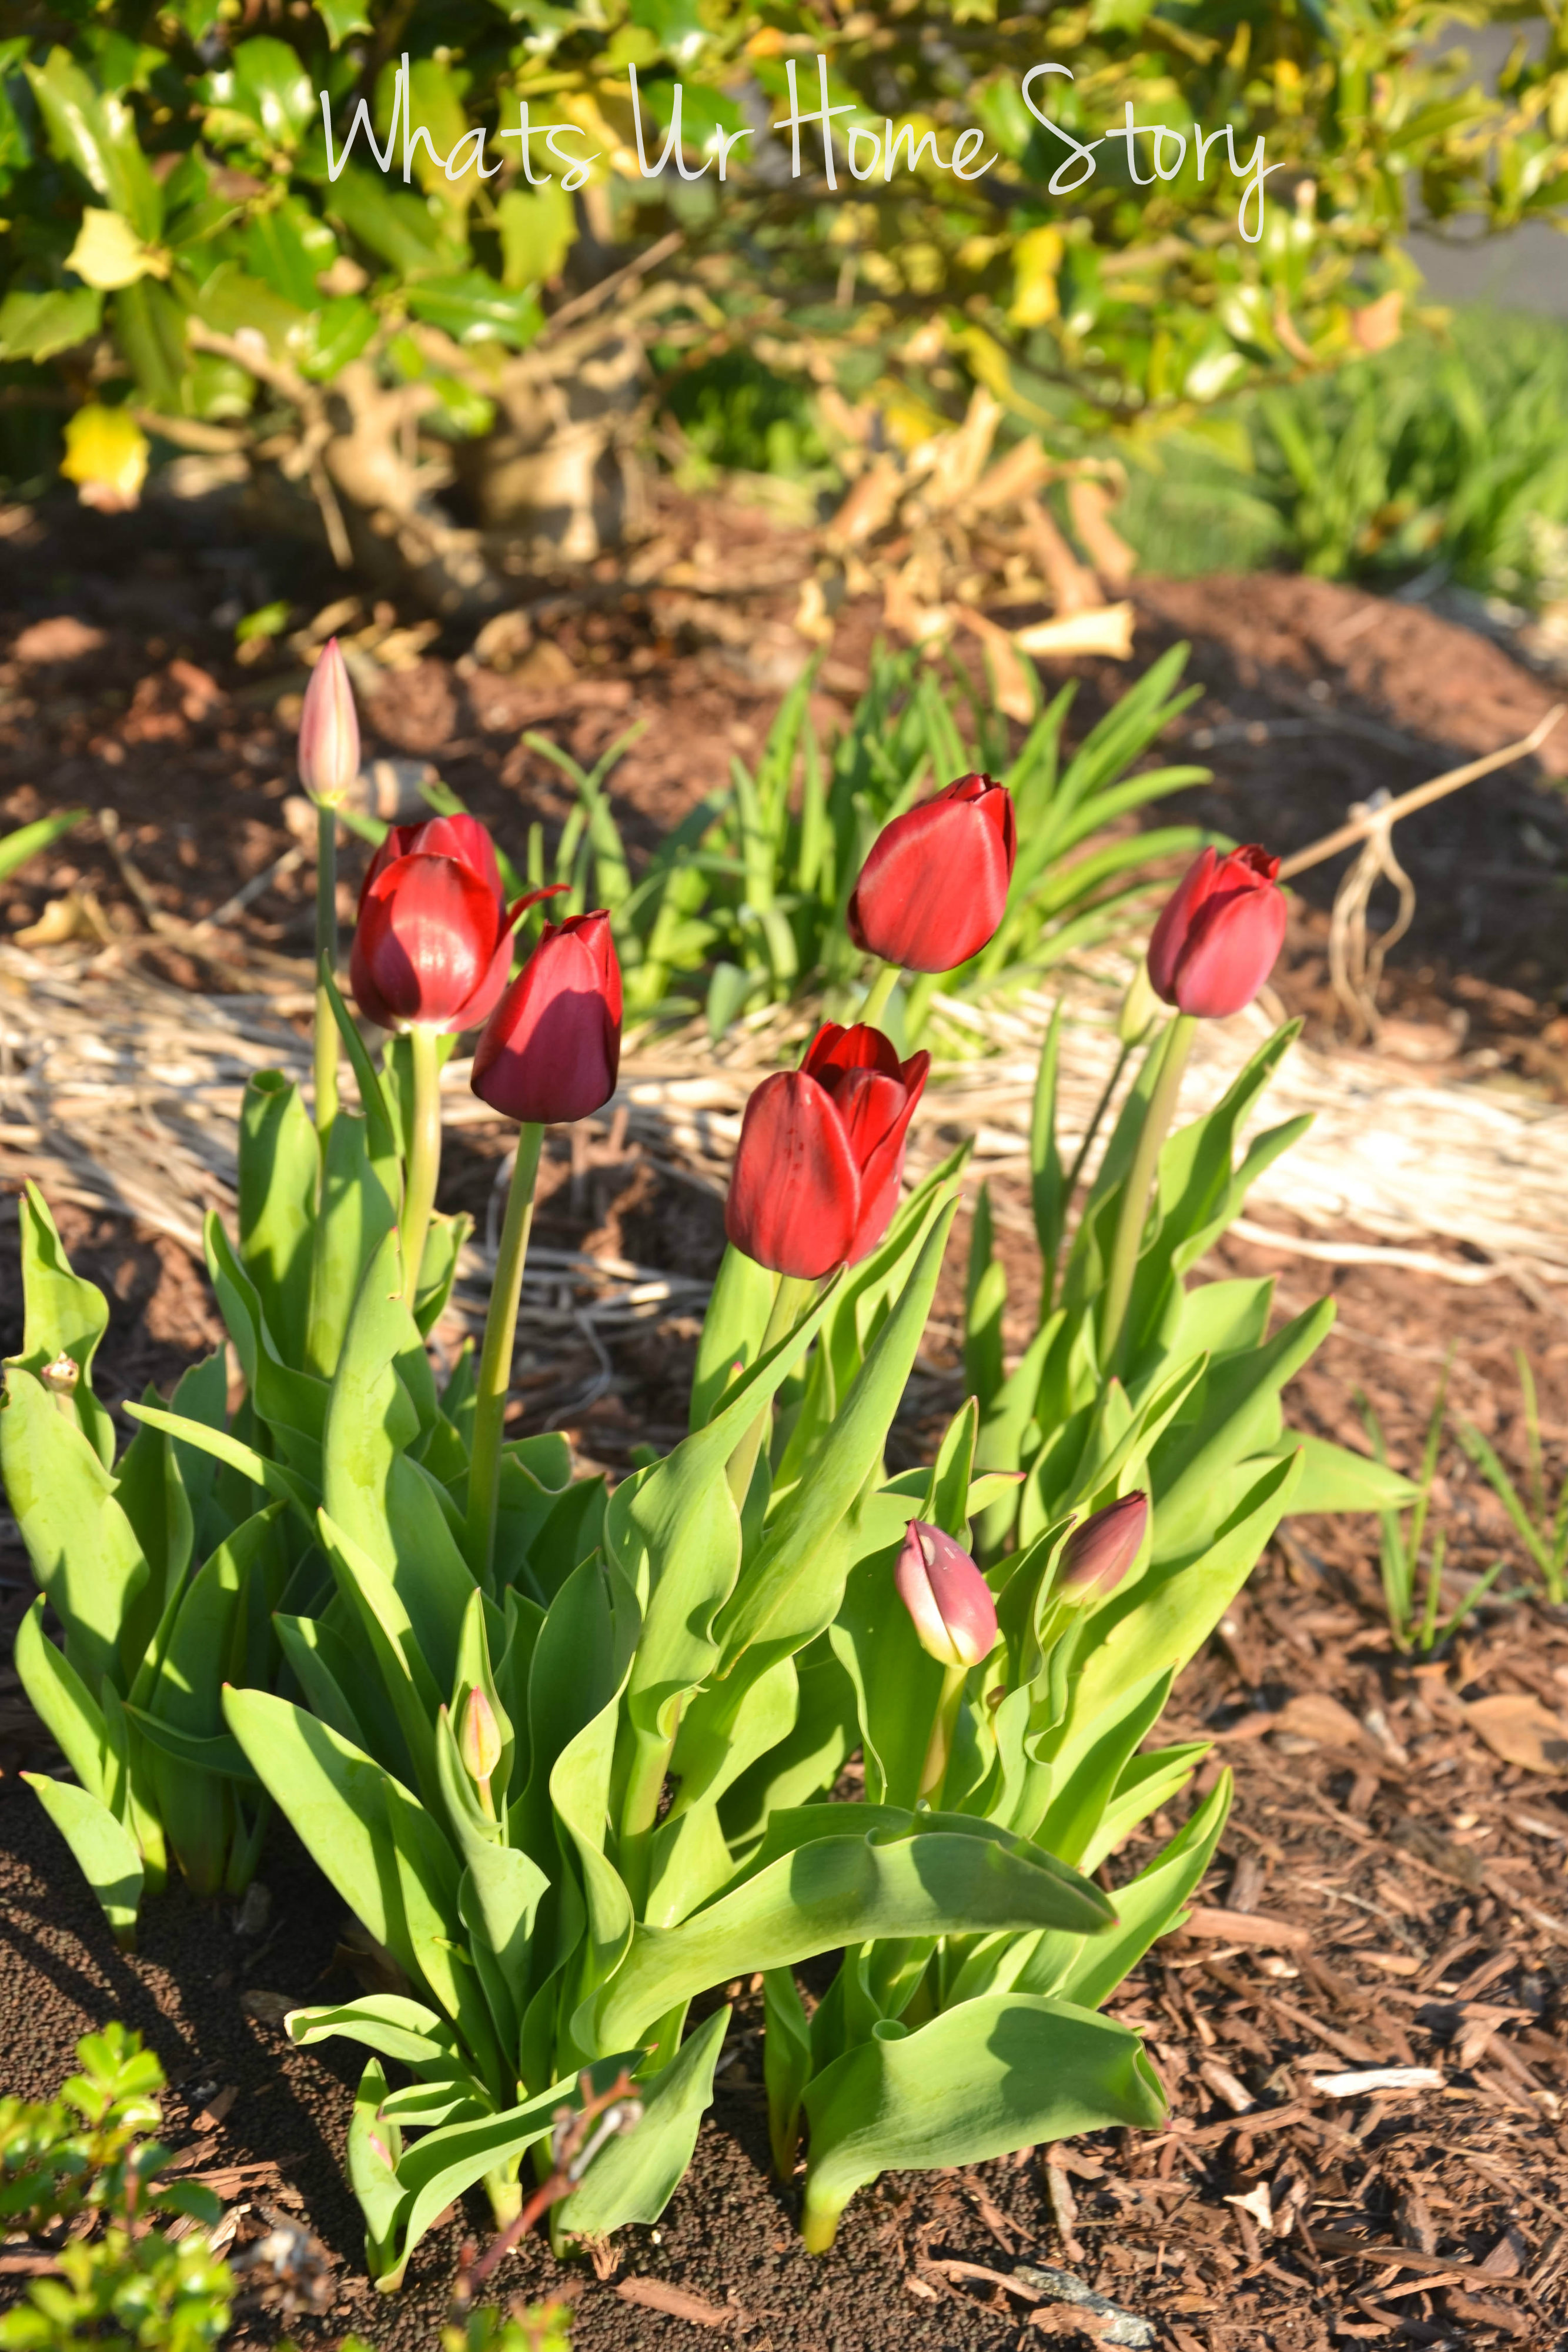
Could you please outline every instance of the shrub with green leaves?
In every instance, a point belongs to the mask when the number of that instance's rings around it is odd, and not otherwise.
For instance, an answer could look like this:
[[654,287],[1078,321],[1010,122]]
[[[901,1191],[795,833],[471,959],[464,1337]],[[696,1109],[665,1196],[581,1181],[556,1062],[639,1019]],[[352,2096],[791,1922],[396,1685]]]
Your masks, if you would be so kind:
[[[235,2289],[233,2275],[200,2232],[173,2242],[152,2223],[153,2217],[185,2216],[210,2230],[220,2219],[222,2206],[212,2189],[196,2181],[159,2179],[169,2152],[152,2137],[162,2119],[156,2094],[165,2086],[162,2068],[136,2034],[114,2021],[78,2043],[78,2072],[51,2102],[0,2099],[0,2225],[52,2249],[58,2273],[34,2279],[23,2302],[0,2318],[2,2352],[67,2352],[92,2343],[139,2344],[149,2352],[202,2352],[228,2332]],[[83,2219],[103,2220],[101,2232],[81,2235]]]
[[[1499,226],[1554,213],[1564,194],[1565,49],[1548,7],[1402,0],[1362,16],[1205,1],[1174,23],[1146,8],[998,10],[992,0],[898,0],[883,10],[691,0],[329,0],[251,33],[217,0],[115,0],[36,37],[18,31],[0,45],[0,361],[14,392],[12,477],[52,463],[47,425],[67,412],[69,472],[99,504],[134,500],[146,459],[142,426],[183,447],[259,455],[312,498],[341,558],[396,562],[453,610],[495,592],[488,551],[439,501],[458,476],[487,523],[541,528],[580,553],[612,528],[613,483],[586,481],[637,408],[638,351],[653,337],[705,362],[733,350],[874,398],[901,438],[921,440],[985,383],[1021,430],[1065,449],[1200,410],[1245,383],[1330,366],[1354,351],[1352,314],[1385,283],[1409,277],[1396,252],[1412,186],[1427,217]],[[666,289],[541,341],[548,312],[674,224],[685,247]],[[808,106],[821,56],[829,92],[884,158],[850,177],[840,120],[834,189],[810,127],[798,178],[780,136],[793,68]],[[1485,79],[1440,35],[1479,18],[1541,27]],[[631,335],[632,352],[602,396],[571,409],[580,357]],[[643,177],[671,128],[679,93],[685,172]],[[405,162],[392,129],[399,92],[426,139]],[[1268,169],[1249,223],[1239,222],[1247,174]],[[523,110],[558,142],[522,149]],[[1127,106],[1146,135],[1115,147]],[[537,467],[547,443],[578,466]]]

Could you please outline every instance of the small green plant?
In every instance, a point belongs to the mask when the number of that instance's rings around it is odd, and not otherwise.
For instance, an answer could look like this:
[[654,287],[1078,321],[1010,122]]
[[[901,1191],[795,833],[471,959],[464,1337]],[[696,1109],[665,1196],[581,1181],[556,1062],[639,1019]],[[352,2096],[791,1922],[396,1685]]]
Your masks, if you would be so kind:
[[79,824],[89,813],[84,809],[67,809],[23,825],[0,837],[0,881],[4,881],[31,859]]
[[[1456,1633],[1503,1571],[1504,1561],[1495,1561],[1445,1620],[1439,1617],[1447,1535],[1441,1527],[1433,1532],[1419,1603],[1416,1592],[1421,1578],[1421,1553],[1445,1421],[1448,1369],[1446,1364],[1427,1429],[1415,1500],[1407,1516],[1394,1508],[1380,1512],[1380,1572],[1389,1624],[1396,1644],[1403,1652],[1429,1655]],[[1389,1465],[1385,1432],[1371,1403],[1359,1390],[1355,1398],[1378,1464]],[[1507,1478],[1498,1465],[1498,1476]]]
[[1522,1349],[1515,1352],[1524,1412],[1529,1470],[1529,1502],[1521,1494],[1490,1442],[1476,1425],[1462,1421],[1457,1427],[1461,1448],[1492,1487],[1538,1571],[1549,1601],[1560,1604],[1568,1590],[1568,1480],[1563,1483],[1553,1511],[1548,1499],[1537,1393],[1532,1370]]
[[908,1047],[923,1039],[936,991],[977,999],[1006,985],[1035,985],[1065,956],[1133,928],[1147,903],[1155,862],[1196,850],[1213,835],[1182,824],[1084,845],[1120,818],[1209,774],[1195,765],[1135,766],[1198,690],[1178,686],[1187,647],[1176,646],[1141,677],[1068,757],[1061,738],[1076,688],[1070,684],[1041,709],[1016,758],[996,703],[954,662],[946,684],[913,651],[875,650],[868,686],[841,738],[824,751],[809,717],[814,665],[784,698],[754,771],[734,759],[729,784],[708,796],[664,839],[636,882],[609,799],[609,779],[631,736],[612,744],[591,772],[539,734],[524,740],[568,777],[577,795],[548,874],[541,827],[531,830],[528,884],[569,883],[568,912],[602,905],[612,914],[630,1019],[688,1015],[703,1009],[716,1037],[742,1012],[800,997],[821,997],[841,1016],[868,963],[845,929],[844,911],[865,854],[880,829],[926,789],[980,769],[1007,785],[1016,803],[1020,848],[1006,918],[988,947],[954,973],[915,976],[902,991],[902,1034]]
[[[24,2232],[56,2257],[56,2270],[33,2281],[24,2302],[0,2319],[0,2352],[74,2352],[77,2347],[147,2347],[147,2352],[194,2352],[216,2343],[229,2327],[235,2288],[233,2274],[200,2233],[174,2242],[152,2225],[152,2217],[187,2216],[210,2231],[221,2216],[221,2202],[209,2188],[191,2180],[160,2181],[169,2153],[153,2137],[162,2118],[156,2094],[165,2086],[162,2068],[136,2034],[112,2020],[100,2032],[84,2036],[76,2050],[79,2070],[49,2102],[0,2101],[0,2229]],[[83,2234],[99,2218],[102,2234]]]

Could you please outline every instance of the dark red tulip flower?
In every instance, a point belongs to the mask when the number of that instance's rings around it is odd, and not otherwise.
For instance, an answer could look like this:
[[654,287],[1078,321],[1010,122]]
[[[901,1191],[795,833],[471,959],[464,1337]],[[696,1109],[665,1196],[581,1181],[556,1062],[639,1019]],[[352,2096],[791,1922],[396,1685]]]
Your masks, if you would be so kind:
[[923,1649],[945,1666],[973,1667],[989,1655],[998,1636],[998,1616],[994,1598],[976,1562],[956,1539],[931,1524],[912,1519],[895,1569],[895,1586],[911,1617]]
[[452,1034],[480,1024],[496,1003],[511,966],[511,927],[493,845],[484,824],[466,814],[392,829],[377,851],[364,881],[350,959],[351,985],[360,1009],[380,1027],[402,1031],[419,1024]]
[[614,1092],[619,1065],[622,1001],[621,975],[607,911],[597,910],[546,927],[527,962],[490,1016],[475,1051],[472,1090],[493,1108],[518,1122],[543,1124],[577,1120],[601,1108]]
[[898,1202],[907,1129],[928,1072],[930,1055],[921,1052],[902,1063],[889,1038],[873,1026],[826,1024],[819,1031],[800,1071],[775,1073],[756,1088],[747,1106],[727,1203],[726,1226],[730,1242],[762,1265],[789,1276],[811,1280],[866,1255],[883,1237]]
[[1248,845],[1220,858],[1212,845],[1204,849],[1172,895],[1155,927],[1147,955],[1148,976],[1157,996],[1184,1013],[1207,1018],[1225,1018],[1249,1004],[1270,972],[1283,942],[1287,904],[1276,880],[1281,862],[1257,845]]
[[1090,1517],[1070,1536],[1064,1549],[1058,1590],[1078,1600],[1107,1597],[1121,1582],[1133,1567],[1145,1541],[1149,1512],[1147,1494],[1135,1490]]
[[1003,917],[1017,850],[1016,816],[1009,790],[984,774],[968,774],[884,826],[864,861],[847,910],[848,929],[856,945],[897,967],[927,973],[952,971],[976,954],[991,940]]

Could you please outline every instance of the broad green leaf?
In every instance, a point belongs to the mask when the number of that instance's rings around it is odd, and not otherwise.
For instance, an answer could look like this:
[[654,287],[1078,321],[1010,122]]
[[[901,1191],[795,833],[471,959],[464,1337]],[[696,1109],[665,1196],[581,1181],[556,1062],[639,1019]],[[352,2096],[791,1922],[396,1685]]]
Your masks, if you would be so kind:
[[414,2069],[443,2066],[455,2056],[456,2041],[450,2025],[434,2011],[403,1994],[364,1995],[348,2003],[291,2010],[285,2021],[285,2029],[291,2040],[303,2047],[334,2037],[345,2038]]
[[266,1323],[287,1365],[303,1366],[309,1303],[311,1235],[321,1169],[317,1135],[298,1087],[277,1072],[263,1071],[250,1078],[242,1099],[239,1132],[238,1214],[240,1259],[258,1295]]
[[383,1167],[372,1160],[369,1121],[341,1109],[331,1125],[322,1178],[320,1204],[315,1215],[309,1285],[305,1362],[317,1374],[329,1380],[340,1356],[350,1315],[368,1263],[398,1220],[396,1184],[389,1191]]
[[788,1654],[832,1620],[850,1561],[835,1557],[831,1540],[856,1496],[881,1462],[886,1435],[909,1376],[930,1309],[956,1206],[951,1195],[939,1210],[913,1271],[861,1366],[811,1470],[769,1522],[762,1544],[717,1622],[727,1675],[746,1657],[745,1681],[748,1685],[778,1655]]
[[475,1581],[431,1482],[407,1454],[421,1425],[407,1383],[421,1379],[434,1401],[424,1349],[402,1298],[401,1259],[397,1234],[390,1231],[366,1267],[330,1391],[323,1451],[325,1506],[332,1519],[385,1573],[406,1613],[438,1692],[451,1687],[459,1627]]
[[312,1503],[307,1485],[290,1468],[271,1459],[227,1432],[152,1407],[128,1403],[123,1407],[129,1417],[164,1431],[195,1449],[208,1453],[277,1499],[291,1504],[306,1529],[313,1531]]
[[1150,1454],[1150,1486],[1158,1502],[1155,1517],[1155,1560],[1168,1559],[1201,1541],[1212,1523],[1213,1496],[1220,1475],[1273,1441],[1278,1430],[1278,1391],[1313,1354],[1334,1322],[1335,1305],[1326,1298],[1291,1321],[1260,1348],[1228,1357],[1209,1369],[1190,1406],[1191,1421],[1177,1419]]
[[341,1736],[289,1702],[265,1692],[229,1688],[224,1694],[225,1717],[260,1780],[322,1872],[376,1941],[386,1947],[412,1978],[418,1975],[400,1896],[397,1858],[382,1798],[392,1776]]
[[731,1244],[727,1246],[706,1312],[694,1370],[689,1423],[695,1432],[710,1419],[733,1381],[755,1361],[767,1327],[777,1283],[774,1276]]
[[395,2251],[397,2219],[405,2198],[395,2170],[402,2153],[401,2126],[382,2116],[388,2088],[385,2074],[378,2058],[371,2059],[364,2067],[356,2094],[347,2137],[346,2158],[350,2182],[360,2203],[366,2225],[366,2267],[371,2278],[381,2286],[395,2284],[402,2275]]
[[124,1672],[118,1647],[126,1619],[149,1575],[148,1565],[115,1493],[115,1481],[76,1423],[60,1412],[51,1393],[33,1373],[13,1364],[5,1382],[8,1403],[0,1416],[0,1474],[38,1583],[47,1593],[65,1631],[67,1655],[90,1693]]
[[[13,287],[0,304],[0,359],[40,363],[92,339],[100,328],[104,295],[96,288],[82,286],[69,289],[36,291]],[[0,859],[11,850],[14,835],[0,843]]]
[[62,1652],[47,1637],[42,1625],[47,1599],[41,1593],[26,1612],[16,1633],[14,1656],[16,1669],[28,1700],[85,1789],[101,1801],[106,1793],[108,1757],[103,1716],[83,1682]]
[[1232,1790],[1231,1775],[1226,1770],[1181,1830],[1132,1881],[1116,1891],[1117,1924],[1098,1937],[1072,1937],[1052,1931],[1041,1937],[1015,1986],[1016,1990],[1053,1995],[1088,2009],[1097,2009],[1115,1990],[1155,1940],[1179,1924],[1186,1901],[1206,1873],[1228,1813]]
[[25,1315],[22,1351],[15,1360],[37,1372],[62,1353],[77,1365],[81,1378],[71,1401],[77,1420],[107,1469],[113,1466],[115,1440],[108,1412],[92,1393],[92,1369],[96,1352],[109,1324],[109,1305],[100,1290],[71,1269],[52,1215],[38,1187],[29,1180],[18,1202],[22,1278]]
[[809,2021],[791,1969],[776,1968],[764,1974],[764,2074],[768,2109],[770,2149],[776,2176],[782,2181],[792,2179],[799,2141],[801,2095],[812,2072]]
[[[181,1769],[170,1779],[212,1774],[223,1780],[240,1781],[254,1790],[260,1785],[247,1757],[231,1734],[222,1733],[205,1737],[185,1732],[127,1702],[126,1715],[149,1746],[158,1752],[154,1761],[165,1759]],[[161,1801],[171,1840],[180,1851],[183,1863],[185,1852],[174,1809],[169,1805],[166,1792]]]
[[92,189],[115,211],[126,215],[138,235],[150,241],[157,238],[162,223],[162,190],[141,151],[133,114],[124,100],[100,90],[64,47],[52,47],[42,68],[28,63],[24,67],[56,157],[78,170]]
[[395,1716],[424,1801],[434,1808],[441,1804],[435,1760],[435,1720],[442,1696],[423,1654],[414,1628],[389,1577],[324,1511],[319,1516],[320,1537],[340,1595],[356,1625],[358,1638],[381,1681]]
[[727,2006],[716,2011],[688,2035],[673,2061],[638,2086],[643,2115],[632,2132],[612,2140],[596,2155],[583,2179],[561,2208],[561,2225],[569,2233],[601,2238],[624,2226],[656,2222],[690,2164],[703,2115],[711,2103],[713,2075],[732,2012]]
[[106,1806],[85,1788],[26,1771],[20,1776],[32,1786],[68,1847],[103,1908],[117,1941],[124,1950],[133,1948],[137,1916],[144,1881],[143,1864],[131,1836]]
[[510,291],[478,268],[464,271],[423,277],[408,285],[407,299],[413,313],[466,346],[495,341],[520,352],[534,341],[544,324],[544,314],[530,289]]
[[1070,1775],[1109,1713],[1134,1701],[1139,1691],[1186,1664],[1229,1606],[1291,1503],[1301,1471],[1296,1457],[1265,1468],[1235,1507],[1212,1529],[1206,1549],[1176,1566],[1157,1559],[1134,1586],[1114,1593],[1093,1615],[1085,1629],[1072,1698],[1072,1723],[1055,1757],[1059,1774]]
[[1310,1433],[1289,1431],[1266,1453],[1278,1458],[1299,1452],[1302,1462],[1301,1478],[1291,1500],[1291,1515],[1409,1509],[1418,1501],[1420,1489],[1388,1465]]
[[807,2245],[819,2251],[829,2242],[850,2196],[886,2170],[972,2165],[1029,2147],[1116,2125],[1145,2128],[1160,2122],[1166,2102],[1135,2034],[1063,2000],[1006,1992],[965,2002],[911,2033],[887,2022],[807,2085],[803,2102],[810,2126],[804,2228]]
[[745,1883],[673,1930],[640,1927],[599,2009],[600,2045],[632,2041],[677,2003],[738,1973],[789,1966],[851,1941],[1068,1925],[1091,1932],[1107,1919],[1109,1908],[1096,1890],[1040,1852],[975,1823],[968,1833],[917,1828],[913,1834],[854,1834],[846,1821],[846,1834],[820,1835],[756,1872]]

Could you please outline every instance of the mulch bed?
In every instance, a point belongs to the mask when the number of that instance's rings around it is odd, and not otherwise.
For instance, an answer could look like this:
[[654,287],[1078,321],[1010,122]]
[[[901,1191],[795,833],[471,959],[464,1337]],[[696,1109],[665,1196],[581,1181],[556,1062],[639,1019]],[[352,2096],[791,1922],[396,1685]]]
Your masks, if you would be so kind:
[[[836,2251],[813,2262],[794,2235],[795,2190],[768,2177],[757,1995],[747,1986],[695,2164],[657,2229],[623,2231],[608,2278],[528,2243],[501,2278],[506,2294],[564,2292],[576,2303],[579,2352],[732,2336],[760,2352],[1148,2340],[1186,2352],[1306,2351],[1343,2342],[1560,2347],[1567,2337],[1568,1782],[1500,1760],[1468,1709],[1511,1692],[1568,1716],[1568,1612],[1500,1598],[1434,1667],[1411,1667],[1387,1636],[1368,1521],[1294,1520],[1177,1691],[1166,1733],[1216,1742],[1198,1785],[1231,1765],[1238,1800],[1194,1929],[1159,1948],[1117,1997],[1114,2013],[1143,2027],[1173,2104],[1165,2132],[1100,2137],[967,2172],[889,2177],[852,2202]],[[119,1956],[64,1847],[15,1774],[41,1750],[7,1666],[0,1687],[0,2084],[35,2096],[58,2087],[78,2035],[114,2013],[146,2033],[170,2072],[169,2137],[258,2234],[267,2206],[307,2223],[321,2245],[326,2309],[286,2323],[306,2347],[357,2329],[388,2352],[434,2344],[473,2209],[424,2242],[402,2297],[386,2303],[364,2284],[359,2217],[340,2169],[355,2053],[289,2049],[276,2021],[295,2001],[346,1997],[355,1984],[340,1908],[287,1833],[268,1852],[265,1922],[172,1894],[148,1907],[140,1955]],[[288,663],[238,668],[210,611],[227,575],[172,527],[159,551],[97,521],[43,517],[0,593],[0,812],[12,823],[65,803],[111,806],[162,906],[191,920],[289,846]],[[1204,690],[1171,754],[1214,765],[1201,813],[1242,836],[1300,846],[1381,782],[1394,791],[1530,727],[1551,698],[1537,679],[1454,625],[1320,583],[1140,586],[1140,658],[1184,633]],[[651,605],[607,604],[560,620],[554,684],[480,677],[445,640],[390,678],[370,711],[372,751],[441,751],[443,772],[507,834],[561,813],[548,766],[517,741],[536,725],[587,760],[638,716],[651,723],[617,777],[629,825],[647,836],[760,740],[780,689],[688,614],[664,637]],[[1410,824],[1398,845],[1420,893],[1416,931],[1388,974],[1393,1051],[1491,1070],[1557,1097],[1566,1090],[1568,956],[1556,901],[1568,817],[1546,773],[1510,773]],[[1296,1423],[1362,1444],[1358,1395],[1375,1404],[1397,1460],[1413,1467],[1447,1357],[1453,1410],[1485,1429],[1518,1476],[1525,1466],[1513,1349],[1535,1365],[1551,1476],[1568,1471],[1568,1331],[1561,1307],[1502,1281],[1465,1292],[1375,1266],[1329,1267],[1231,1242],[1212,1270],[1277,1274],[1281,1313],[1332,1289],[1341,1320],[1289,1400]],[[103,1384],[113,1402],[172,1380],[217,1333],[203,1276],[176,1243],[74,1209],[60,1217],[69,1247],[111,1297]],[[539,1238],[703,1275],[722,1245],[716,1203],[612,1140],[549,1161]],[[667,1444],[696,1326],[679,1317],[615,1342],[608,1387],[588,1349],[542,1348],[517,1382],[526,1426],[565,1425],[582,1457],[618,1468],[644,1433]],[[80,886],[174,979],[203,980],[148,934],[108,852],[87,832],[9,887],[12,923]],[[1499,1507],[1450,1443],[1433,1502],[1459,1578],[1521,1554]],[[897,1452],[915,1459],[956,1402],[962,1227]],[[1312,878],[1279,986],[1322,1034],[1336,1016],[1322,962],[1333,867]],[[241,948],[298,954],[308,940],[306,881],[297,872],[257,898],[233,927]],[[1023,1199],[998,1200],[1010,1280],[1009,1345],[1021,1343],[1037,1276]],[[262,550],[240,581],[244,602],[335,594],[290,550]],[[821,675],[827,704],[851,700],[875,615],[845,614]],[[479,1138],[450,1147],[444,1199],[482,1210],[495,1169]],[[1029,2272],[1068,2272],[1155,2335],[1060,2301]],[[0,1624],[13,1623],[31,1589],[12,1532],[0,1525]],[[1333,2079],[1409,2065],[1437,2072],[1437,2087],[1361,2091]],[[20,1307],[1,1229],[0,1343],[15,1347]],[[67,617],[101,634],[69,659],[35,635]],[[1080,664],[1084,723],[1126,675]],[[690,501],[669,526],[713,544],[714,513]],[[285,2322],[273,2311],[245,2320],[236,2341],[272,2341]]]

